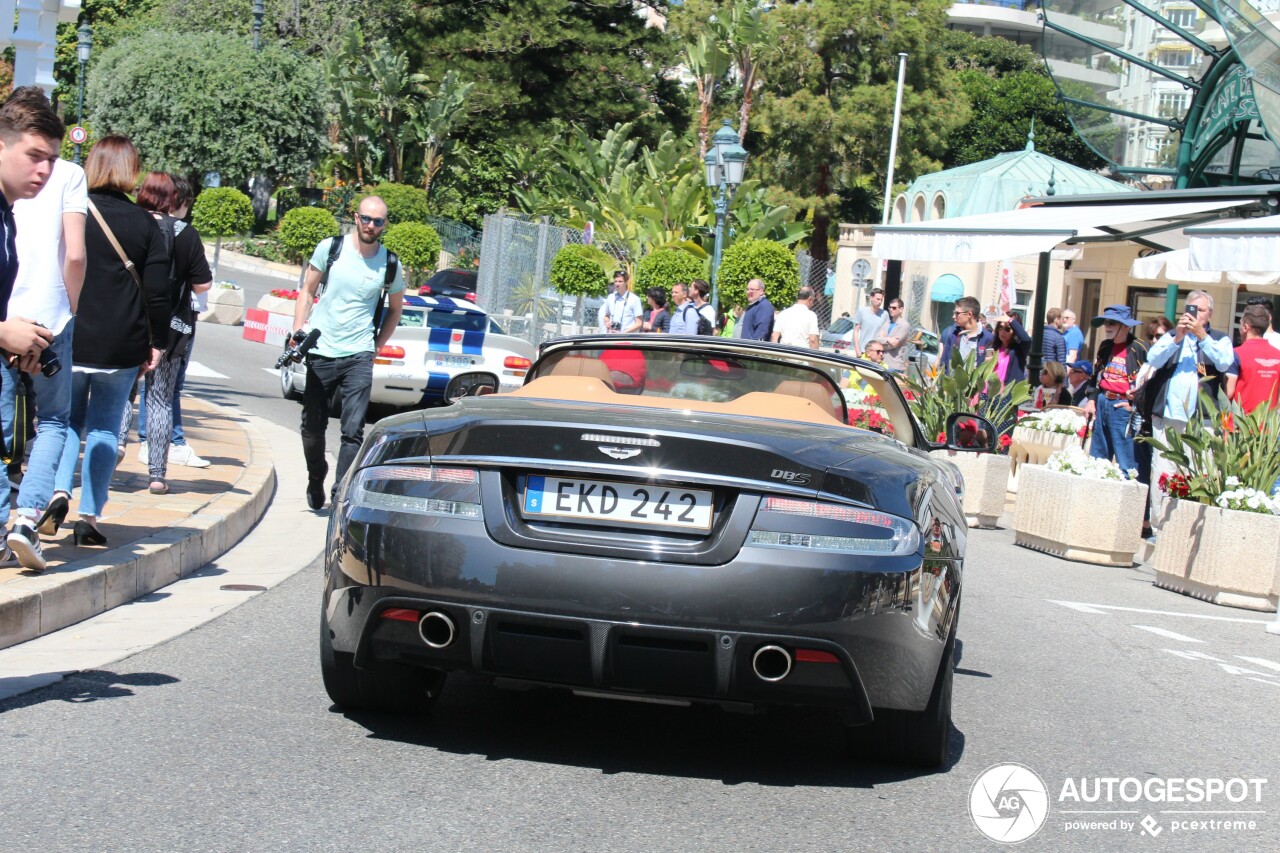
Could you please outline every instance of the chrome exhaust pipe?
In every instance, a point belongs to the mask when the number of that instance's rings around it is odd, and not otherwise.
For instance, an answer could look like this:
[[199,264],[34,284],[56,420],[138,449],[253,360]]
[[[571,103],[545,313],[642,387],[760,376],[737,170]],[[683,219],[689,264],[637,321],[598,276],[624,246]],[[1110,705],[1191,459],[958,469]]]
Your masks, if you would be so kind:
[[752,668],[757,677],[766,682],[779,682],[786,678],[790,673],[792,666],[792,656],[786,649],[776,645],[767,645],[757,649],[752,658]]
[[438,611],[429,611],[419,621],[418,627],[419,633],[424,643],[429,647],[435,649],[443,649],[451,645],[456,638],[456,629],[453,620],[445,613]]

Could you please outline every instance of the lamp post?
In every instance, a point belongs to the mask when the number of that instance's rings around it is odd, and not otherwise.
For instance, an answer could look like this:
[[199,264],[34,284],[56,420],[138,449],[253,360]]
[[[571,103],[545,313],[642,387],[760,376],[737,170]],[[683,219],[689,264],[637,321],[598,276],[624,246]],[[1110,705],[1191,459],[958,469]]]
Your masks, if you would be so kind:
[[728,210],[737,189],[742,184],[748,153],[739,143],[737,131],[732,128],[730,121],[726,119],[720,129],[714,134],[711,147],[704,157],[706,183],[715,193],[716,226],[713,259],[711,271],[711,303],[715,312],[719,313],[718,294],[718,272],[723,248],[725,224]]
[[252,6],[253,22],[252,28],[253,34],[253,48],[256,52],[260,50],[260,34],[265,13],[264,4],[264,0],[253,0]]
[[[83,112],[87,67],[92,47],[91,26],[86,22],[78,28],[77,56],[79,63],[79,74],[77,124],[83,127]],[[74,145],[74,162],[78,165],[82,163],[81,150],[81,144],[77,141]]]

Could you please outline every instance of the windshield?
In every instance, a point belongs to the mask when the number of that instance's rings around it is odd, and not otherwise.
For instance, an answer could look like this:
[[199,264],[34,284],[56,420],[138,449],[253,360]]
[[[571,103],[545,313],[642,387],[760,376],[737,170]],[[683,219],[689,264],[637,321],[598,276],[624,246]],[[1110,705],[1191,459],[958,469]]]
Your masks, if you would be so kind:
[[406,328],[438,328],[465,331],[485,331],[489,326],[488,316],[479,312],[453,312],[442,310],[427,310],[404,307],[398,326]]

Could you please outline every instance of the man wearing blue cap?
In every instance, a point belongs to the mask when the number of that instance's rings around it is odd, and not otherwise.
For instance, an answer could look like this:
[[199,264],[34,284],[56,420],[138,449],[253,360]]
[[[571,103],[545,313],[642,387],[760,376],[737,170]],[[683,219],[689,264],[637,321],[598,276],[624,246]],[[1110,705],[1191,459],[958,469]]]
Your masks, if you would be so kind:
[[1129,307],[1124,305],[1111,305],[1100,315],[1092,319],[1092,326],[1104,328],[1104,338],[1099,345],[1088,393],[1089,400],[1084,407],[1086,414],[1097,414],[1089,455],[1096,458],[1113,459],[1128,476],[1136,476],[1137,465],[1134,440],[1137,431],[1130,428],[1133,412],[1133,384],[1138,372],[1147,359],[1147,346],[1132,337],[1132,329],[1141,322],[1134,318]]
[[1092,363],[1087,360],[1079,360],[1068,364],[1067,389],[1071,396],[1071,405],[1079,407],[1084,405],[1087,399],[1089,383],[1093,373]]

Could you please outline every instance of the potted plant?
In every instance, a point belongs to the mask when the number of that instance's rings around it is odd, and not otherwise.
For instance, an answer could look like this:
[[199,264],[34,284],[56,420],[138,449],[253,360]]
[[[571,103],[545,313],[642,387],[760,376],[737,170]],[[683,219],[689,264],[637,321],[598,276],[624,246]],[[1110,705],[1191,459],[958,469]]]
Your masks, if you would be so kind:
[[200,321],[229,325],[241,325],[244,321],[244,291],[232,281],[218,281],[207,293],[207,309],[198,316]]
[[295,304],[300,292],[296,289],[277,288],[262,296],[256,307],[271,313],[286,314],[292,317],[295,311]]
[[1141,543],[1140,532],[1147,492],[1145,486],[1136,480],[1136,471],[1124,472],[1112,461],[1094,458],[1077,445],[1053,453],[1043,464],[1024,465],[1014,515],[1015,544],[1075,561],[1114,566],[1131,566]]
[[1002,385],[996,374],[995,359],[988,359],[978,364],[974,352],[963,358],[958,348],[952,351],[950,371],[942,373],[934,369],[917,379],[907,378],[910,407],[928,435],[935,435],[939,444],[945,440],[947,422],[955,415],[971,414],[979,416],[994,426],[997,436],[993,446],[996,452],[982,453],[960,453],[946,448],[933,451],[933,455],[946,458],[959,468],[964,480],[964,511],[971,527],[992,528],[1004,510],[1010,469],[1008,453],[1018,406],[1029,397],[1029,384],[1023,380]]
[[1011,434],[1012,442],[1010,447],[1011,471],[1009,490],[1015,493],[1019,491],[1019,475],[1022,465],[1043,465],[1053,454],[1070,446],[1079,446],[1088,436],[1087,418],[1076,408],[1053,408],[1036,411],[1019,420]]
[[[1167,443],[1149,440],[1177,470],[1173,476],[1162,476],[1156,485],[1175,499],[1168,517],[1160,529],[1153,559],[1158,587],[1221,604],[1259,610],[1275,610],[1280,586],[1280,502],[1270,496],[1280,470],[1280,411],[1262,405],[1247,415],[1235,403],[1209,424],[1193,418],[1183,434],[1166,433]],[[1206,394],[1201,400],[1202,411],[1214,411]]]

